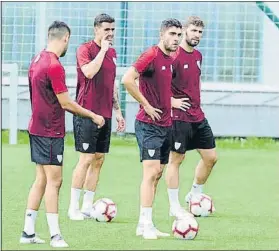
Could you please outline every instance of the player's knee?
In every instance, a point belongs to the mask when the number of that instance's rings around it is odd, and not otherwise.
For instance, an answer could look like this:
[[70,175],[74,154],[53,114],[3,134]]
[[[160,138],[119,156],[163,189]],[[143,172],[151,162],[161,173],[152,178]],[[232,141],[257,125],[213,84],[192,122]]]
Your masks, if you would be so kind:
[[35,182],[36,186],[41,188],[45,188],[47,181],[46,177],[44,176],[37,176]]
[[155,180],[159,180],[161,177],[163,172],[163,168],[162,170],[161,166],[156,166],[154,169],[153,175],[155,175],[152,177],[155,177]]
[[157,174],[157,176],[156,180],[160,180],[161,176],[162,178],[163,170],[162,170],[158,172],[160,173]]
[[37,167],[36,178],[34,184],[36,187],[41,188],[45,188],[47,182],[47,178],[45,173],[42,167],[43,166],[38,165]]
[[105,158],[105,154],[97,153],[95,154],[96,166],[97,168],[101,168]]
[[55,176],[51,177],[48,181],[47,179],[47,184],[52,187],[58,189],[60,189],[63,180],[61,176]]
[[207,157],[206,160],[207,165],[212,168],[217,162],[218,160],[217,154],[215,153],[213,153]]
[[217,163],[218,159],[218,157],[216,153],[215,154],[212,158],[212,162],[213,166]]
[[79,168],[80,168],[84,169],[82,168],[88,169],[88,168],[94,159],[94,154],[83,154],[83,152],[80,156],[79,161]]
[[169,164],[171,165],[169,166],[180,166],[183,161],[185,157],[185,154],[180,154],[174,153],[176,154],[172,154],[170,158]]
[[58,178],[60,179],[56,179],[52,181],[52,186],[58,189],[60,189],[60,188],[62,184],[62,180],[63,182],[62,178]]
[[148,161],[144,166],[144,174],[143,178],[147,180],[154,181],[159,177],[160,173],[161,171],[162,173],[162,167],[161,169],[160,164],[156,163],[153,161]]

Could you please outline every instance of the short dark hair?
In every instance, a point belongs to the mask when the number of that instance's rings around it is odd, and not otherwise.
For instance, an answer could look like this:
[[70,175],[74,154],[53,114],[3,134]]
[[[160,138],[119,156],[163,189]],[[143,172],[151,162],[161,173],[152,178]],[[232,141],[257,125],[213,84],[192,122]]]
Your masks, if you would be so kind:
[[55,21],[49,26],[48,31],[48,37],[50,40],[55,39],[60,39],[68,33],[71,34],[71,31],[69,27],[66,23],[59,21]]
[[95,17],[94,23],[94,27],[99,26],[104,22],[110,23],[114,23],[115,21],[115,19],[109,15],[104,13],[100,14]]
[[191,24],[195,26],[204,28],[205,26],[204,22],[203,21],[202,19],[197,16],[190,16],[184,25],[185,28],[186,26],[186,28],[191,25]]
[[182,28],[182,25],[179,20],[172,18],[168,19],[167,19],[163,21],[162,20],[160,31],[166,30],[167,29],[171,27]]

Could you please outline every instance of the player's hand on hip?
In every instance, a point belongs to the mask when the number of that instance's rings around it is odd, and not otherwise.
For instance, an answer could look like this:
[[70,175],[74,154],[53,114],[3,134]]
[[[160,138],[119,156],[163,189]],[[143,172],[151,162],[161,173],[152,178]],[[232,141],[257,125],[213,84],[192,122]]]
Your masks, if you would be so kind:
[[101,50],[105,51],[105,52],[109,49],[111,45],[111,41],[107,40],[108,34],[106,37],[105,35],[101,41]]
[[191,104],[187,101],[189,101],[189,98],[181,98],[175,99],[177,98],[172,98],[172,107],[177,109],[181,109],[181,110],[185,111],[191,107]]
[[117,127],[116,131],[119,132],[123,132],[125,130],[126,126],[125,120],[122,115],[116,115]]
[[104,126],[105,122],[104,118],[102,118],[104,117],[96,114],[95,114],[92,119],[93,122],[98,125],[98,128],[102,128],[100,127]]
[[159,109],[153,107],[149,104],[143,107],[146,113],[150,116],[153,121],[157,120],[155,119],[160,120],[161,118],[160,113],[161,113],[163,112]]

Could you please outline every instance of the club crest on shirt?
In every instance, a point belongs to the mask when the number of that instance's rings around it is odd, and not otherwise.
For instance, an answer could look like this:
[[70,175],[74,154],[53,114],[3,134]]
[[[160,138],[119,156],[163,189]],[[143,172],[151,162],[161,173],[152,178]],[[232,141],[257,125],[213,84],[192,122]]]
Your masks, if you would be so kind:
[[200,60],[196,61],[197,65],[199,68],[200,69],[201,69],[200,65],[200,61],[198,61]]
[[148,152],[149,156],[152,157],[154,156],[155,152],[154,148],[153,150],[149,149]]
[[116,66],[117,59],[114,57],[113,56],[113,61]]
[[59,162],[60,164],[62,162],[63,156],[64,155],[57,155],[57,159]]
[[166,67],[164,66],[162,66],[162,70],[166,70]]

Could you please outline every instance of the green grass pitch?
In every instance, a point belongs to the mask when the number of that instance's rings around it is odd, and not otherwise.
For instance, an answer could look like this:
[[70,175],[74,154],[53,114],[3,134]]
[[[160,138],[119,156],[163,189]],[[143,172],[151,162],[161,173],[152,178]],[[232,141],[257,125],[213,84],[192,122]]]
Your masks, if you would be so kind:
[[[156,240],[145,240],[135,236],[135,229],[137,224],[139,209],[139,188],[141,180],[141,165],[139,160],[137,147],[133,140],[123,140],[113,139],[110,154],[108,154],[101,174],[95,200],[102,197],[109,197],[118,205],[118,214],[112,223],[99,223],[92,220],[88,220],[81,222],[70,221],[67,217],[67,211],[69,202],[72,171],[79,156],[69,144],[65,149],[65,158],[63,174],[63,183],[60,193],[59,213],[62,233],[72,250],[113,249],[113,250],[126,249],[132,250],[139,249],[176,250],[236,249],[240,250],[249,249],[279,249],[279,150],[278,143],[253,143],[249,145],[248,140],[243,147],[239,142],[224,140],[218,142],[218,148],[219,160],[205,188],[205,193],[213,197],[216,208],[216,213],[208,218],[198,218],[200,229],[197,238],[192,241],[177,240],[173,236]],[[41,245],[19,245],[19,238],[23,228],[24,214],[28,192],[35,176],[34,166],[30,161],[29,144],[20,144],[16,146],[11,146],[4,144],[2,150],[2,250],[37,250],[41,249],[49,250],[49,236],[43,202],[38,215],[36,230],[42,238],[47,239],[47,244]],[[159,184],[154,205],[154,222],[161,231],[171,232],[172,219],[168,216],[169,206],[165,182],[163,177]],[[198,153],[191,151],[180,170],[180,198],[183,205],[185,205],[184,196],[190,189],[193,177],[194,169],[199,159]]]

